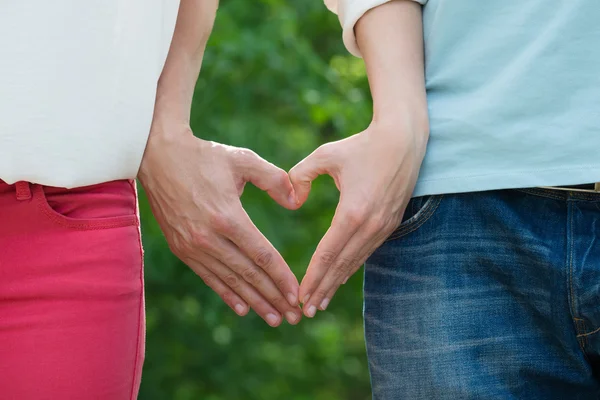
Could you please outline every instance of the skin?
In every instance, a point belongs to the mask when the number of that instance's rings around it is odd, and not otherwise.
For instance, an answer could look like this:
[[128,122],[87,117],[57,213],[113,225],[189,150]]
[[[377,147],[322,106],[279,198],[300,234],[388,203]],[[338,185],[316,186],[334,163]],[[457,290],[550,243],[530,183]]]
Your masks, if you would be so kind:
[[251,308],[271,326],[279,326],[284,318],[291,324],[299,323],[302,315],[298,302],[298,281],[280,254],[255,226],[242,207],[240,197],[246,183],[250,182],[266,192],[280,205],[289,209],[299,208],[295,192],[286,172],[262,159],[252,151],[203,140],[194,136],[189,125],[191,103],[196,80],[199,73],[205,47],[213,25],[219,0],[182,0],[173,38],[167,59],[159,81],[152,127],[138,177],[147,194],[153,212],[173,252],[184,262],[240,316],[246,315]]
[[304,316],[313,317],[318,309],[325,310],[340,285],[359,269],[366,260],[398,226],[413,191],[426,148],[429,131],[424,76],[422,17],[422,6],[412,1],[400,0],[386,3],[367,12],[354,27],[357,41],[365,62],[374,104],[373,120],[367,129],[346,139],[322,145],[288,172],[301,205],[308,199],[312,181],[319,175],[326,174],[332,176],[340,193],[340,198],[331,226],[316,248],[300,287]]
[[[252,308],[271,326],[278,326],[285,317],[291,325],[298,323],[303,313],[312,318],[318,309],[325,310],[338,287],[347,280],[398,225],[414,187],[428,139],[427,109],[425,96],[421,7],[412,1],[400,0],[389,2],[366,13],[355,26],[356,37],[366,64],[374,105],[373,121],[366,130],[343,140],[323,145],[294,167],[289,174],[264,160],[250,150],[232,147],[196,138],[190,129],[189,116],[195,82],[200,70],[204,50],[214,22],[218,0],[182,0],[172,44],[158,86],[153,123],[138,177],[146,192],[154,214],[173,252],[192,269],[241,317]],[[239,198],[246,183],[250,182],[268,193],[278,204],[289,209],[298,209],[308,197],[312,180],[322,174],[332,175],[340,192],[340,200],[330,228],[317,247],[301,286],[279,253],[257,229],[244,210]],[[303,311],[298,308],[299,298],[303,300]]]

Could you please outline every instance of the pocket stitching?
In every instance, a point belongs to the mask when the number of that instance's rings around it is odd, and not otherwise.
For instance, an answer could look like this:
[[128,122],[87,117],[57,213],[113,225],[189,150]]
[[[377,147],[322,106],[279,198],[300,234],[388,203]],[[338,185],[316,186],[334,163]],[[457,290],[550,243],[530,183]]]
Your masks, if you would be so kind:
[[64,227],[80,230],[98,230],[139,225],[139,220],[135,214],[131,215],[123,216],[110,217],[86,220],[84,219],[81,220],[62,215],[52,208],[48,202],[43,187],[40,185],[33,185],[34,196],[39,209],[53,222]]
[[437,195],[435,199],[434,197],[431,202],[415,214],[415,217],[421,214],[418,219],[415,220],[411,223],[400,227],[394,231],[386,241],[391,241],[402,237],[416,230],[431,218],[431,217],[439,206],[444,195]]

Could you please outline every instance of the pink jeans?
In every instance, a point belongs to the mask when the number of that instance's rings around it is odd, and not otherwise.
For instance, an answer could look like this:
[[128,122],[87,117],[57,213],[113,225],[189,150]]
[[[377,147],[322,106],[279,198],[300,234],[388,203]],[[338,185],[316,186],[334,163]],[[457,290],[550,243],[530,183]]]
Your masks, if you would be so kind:
[[124,180],[70,190],[20,182],[13,186],[0,181],[0,398],[4,400],[93,400],[115,400],[136,399],[139,388],[144,351],[143,257],[140,236],[135,182]]

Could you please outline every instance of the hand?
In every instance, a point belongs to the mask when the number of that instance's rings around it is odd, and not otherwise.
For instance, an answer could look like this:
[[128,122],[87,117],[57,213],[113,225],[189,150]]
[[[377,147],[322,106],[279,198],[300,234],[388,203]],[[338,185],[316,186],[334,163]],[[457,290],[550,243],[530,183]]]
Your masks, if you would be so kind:
[[175,126],[171,124],[158,128],[155,120],[139,173],[140,181],[146,191],[153,212],[173,252],[184,262],[240,316],[246,315],[249,305],[271,326],[279,326],[283,315],[291,325],[298,323],[302,315],[298,305],[298,281],[279,253],[255,226],[243,208],[239,198],[247,181],[251,182],[269,194],[277,203],[289,209],[298,208],[293,188],[286,172],[267,162],[251,151],[202,140],[195,138],[187,125]]
[[413,191],[424,154],[427,140],[427,130],[402,129],[402,124],[372,124],[367,130],[343,140],[323,145],[294,167],[289,174],[300,204],[305,202],[310,191],[311,183],[318,175],[327,174],[332,176],[340,193],[340,199],[330,228],[320,242],[313,256],[300,286],[300,298],[303,303],[304,314],[308,317],[313,317],[317,309],[325,310],[338,287],[348,279],[384,241],[398,225]]

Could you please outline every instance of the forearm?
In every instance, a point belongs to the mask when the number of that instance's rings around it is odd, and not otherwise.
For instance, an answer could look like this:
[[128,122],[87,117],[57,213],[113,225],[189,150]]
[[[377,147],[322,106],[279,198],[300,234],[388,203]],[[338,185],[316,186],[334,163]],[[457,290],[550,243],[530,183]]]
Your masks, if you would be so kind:
[[357,42],[365,62],[373,100],[373,118],[375,122],[388,123],[396,123],[400,121],[408,126],[411,130],[428,135],[428,120],[424,76],[423,32],[422,25],[422,10],[420,4],[413,1],[396,0],[372,9],[359,19],[355,27]]
[[158,83],[155,111],[155,119],[166,114],[172,119],[188,124],[192,99],[197,78],[199,74],[204,53],[214,22],[218,5],[218,0],[181,0],[174,34],[166,61]]

